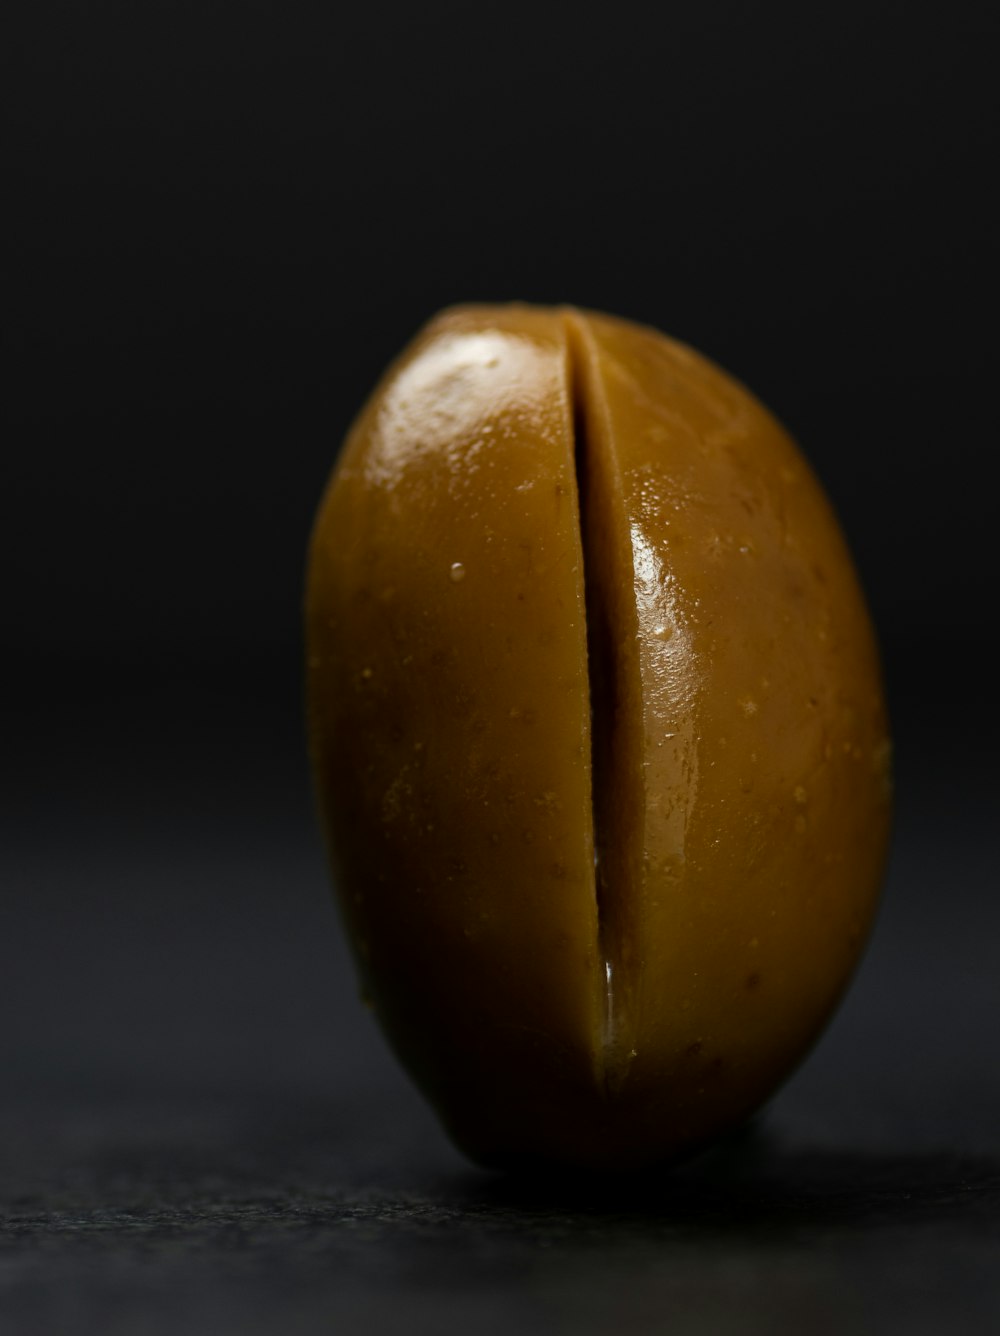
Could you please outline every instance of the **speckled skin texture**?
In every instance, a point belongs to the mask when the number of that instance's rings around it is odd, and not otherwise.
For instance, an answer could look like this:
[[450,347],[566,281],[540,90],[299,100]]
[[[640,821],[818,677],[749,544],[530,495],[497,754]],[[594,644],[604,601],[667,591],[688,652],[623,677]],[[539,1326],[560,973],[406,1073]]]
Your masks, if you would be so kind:
[[796,1063],[829,1016],[858,958],[878,896],[888,827],[889,747],[874,640],[853,568],[833,515],[803,458],[775,419],[742,387],[693,351],[650,331],[605,316],[517,307],[457,309],[434,320],[390,371],[353,427],[318,516],[310,557],[307,616],[311,748],[338,891],[364,987],[395,1047],[465,1150],[488,1163],[535,1157],[614,1168],[662,1160],[708,1139],[757,1107]]

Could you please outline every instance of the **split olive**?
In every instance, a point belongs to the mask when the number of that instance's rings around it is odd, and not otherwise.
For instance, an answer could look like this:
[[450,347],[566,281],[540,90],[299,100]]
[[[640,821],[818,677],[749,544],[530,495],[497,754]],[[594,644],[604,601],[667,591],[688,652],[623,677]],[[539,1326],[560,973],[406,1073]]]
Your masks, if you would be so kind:
[[760,1106],[804,1054],[840,998],[868,933],[882,876],[889,816],[889,744],[874,636],[845,542],[819,485],[787,433],[749,392],[693,350],[636,324],[571,309],[463,307],[436,317],[386,375],[351,430],[319,512],[308,561],[307,634],[310,745],[335,882],[364,989],[394,1047],[463,1149],[486,1164],[542,1160],[619,1169],[654,1163],[704,1142]]

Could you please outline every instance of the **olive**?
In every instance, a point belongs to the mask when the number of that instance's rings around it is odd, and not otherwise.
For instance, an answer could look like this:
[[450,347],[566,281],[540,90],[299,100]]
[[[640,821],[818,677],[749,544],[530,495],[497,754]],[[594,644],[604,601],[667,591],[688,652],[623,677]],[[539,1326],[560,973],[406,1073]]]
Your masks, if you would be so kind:
[[875,638],[854,568],[834,514],[807,462],[779,423],[746,389],[694,350],[644,327],[588,311],[512,306],[454,308],[433,320],[388,372],[356,420],[325,492],[311,541],[306,605],[309,737],[319,803],[342,912],[366,996],[403,1063],[436,1106],[456,1143],[486,1165],[543,1161],[618,1170],[653,1164],[700,1145],[749,1115],[795,1067],[830,1016],[864,947],[883,874],[890,810],[889,741]]

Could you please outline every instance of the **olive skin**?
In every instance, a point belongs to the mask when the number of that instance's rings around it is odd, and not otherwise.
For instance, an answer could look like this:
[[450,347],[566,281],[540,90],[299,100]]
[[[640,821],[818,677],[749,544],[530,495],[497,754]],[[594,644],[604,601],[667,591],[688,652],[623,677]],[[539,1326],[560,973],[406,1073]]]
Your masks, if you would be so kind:
[[506,306],[456,308],[434,319],[388,372],[353,425],[320,507],[309,554],[306,620],[309,733],[316,787],[340,904],[363,987],[395,1049],[466,1153],[486,1164],[548,1163],[618,1170],[660,1163],[701,1144],[748,1116],[789,1073],[827,1021],[855,966],[873,918],[889,835],[889,743],[875,639],[849,554],[829,505],[797,446],[754,396],[699,354],[651,330],[587,311]]

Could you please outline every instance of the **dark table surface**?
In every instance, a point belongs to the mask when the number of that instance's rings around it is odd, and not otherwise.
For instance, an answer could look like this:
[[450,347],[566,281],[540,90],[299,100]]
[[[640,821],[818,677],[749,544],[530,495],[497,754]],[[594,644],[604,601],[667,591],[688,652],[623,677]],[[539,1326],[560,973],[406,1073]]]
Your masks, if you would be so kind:
[[993,841],[995,786],[988,775],[970,777],[939,737],[934,766],[902,767],[895,849],[883,911],[868,955],[845,1004],[816,1051],[753,1124],[699,1160],[637,1184],[517,1181],[479,1173],[453,1152],[360,1005],[328,892],[293,723],[245,729],[246,703],[222,695],[206,713],[217,725],[94,702],[71,736],[41,718],[26,732],[5,800],[3,981],[5,1094],[0,1107],[0,1328],[5,1332],[183,1333],[442,1332],[828,1332],[985,1333],[1000,1330],[1000,1069],[997,1040],[1000,920]]

